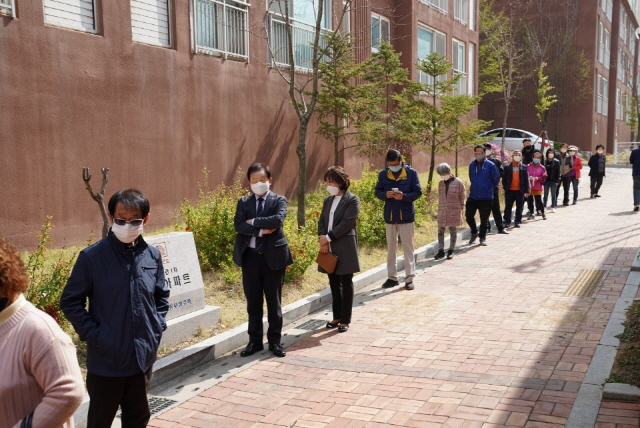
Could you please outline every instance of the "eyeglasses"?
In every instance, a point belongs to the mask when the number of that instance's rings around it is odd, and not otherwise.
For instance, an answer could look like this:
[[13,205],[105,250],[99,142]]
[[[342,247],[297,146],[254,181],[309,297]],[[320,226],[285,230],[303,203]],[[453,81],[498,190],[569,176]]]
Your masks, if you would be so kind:
[[137,219],[129,220],[129,221],[119,218],[114,218],[113,220],[116,225],[123,226],[129,224],[133,226],[139,226],[143,224],[144,220],[145,219]]

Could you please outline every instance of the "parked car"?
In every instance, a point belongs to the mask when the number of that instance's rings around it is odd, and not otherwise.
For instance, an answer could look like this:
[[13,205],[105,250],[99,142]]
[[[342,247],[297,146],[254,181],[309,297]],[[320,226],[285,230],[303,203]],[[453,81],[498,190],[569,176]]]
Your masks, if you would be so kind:
[[[540,136],[524,130],[512,128],[506,128],[505,149],[508,150],[522,149],[523,145],[523,140],[528,137],[532,142],[535,148],[542,151],[544,153],[553,145],[553,141],[547,140],[543,140]],[[501,145],[503,128],[489,130],[479,135],[480,137],[486,137],[490,136],[494,138],[488,141],[493,144]]]

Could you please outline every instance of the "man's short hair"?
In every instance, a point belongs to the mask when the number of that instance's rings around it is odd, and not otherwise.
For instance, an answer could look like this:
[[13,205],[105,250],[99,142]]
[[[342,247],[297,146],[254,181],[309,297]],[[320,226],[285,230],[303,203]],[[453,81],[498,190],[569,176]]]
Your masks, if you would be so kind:
[[596,147],[596,150],[600,148],[602,148],[604,151],[604,146],[602,144],[598,144]]
[[11,245],[3,239],[0,238],[0,294],[7,296],[14,294],[24,293],[28,287],[28,281],[24,265],[16,248]]
[[484,148],[489,149],[491,149],[492,151],[493,147],[490,143],[485,143],[484,146]]
[[401,152],[396,149],[391,149],[387,152],[386,157],[386,161],[393,162],[400,160],[402,160],[402,156]]
[[111,216],[114,216],[117,204],[121,204],[125,206],[140,209],[143,219],[149,214],[150,208],[150,203],[146,196],[140,191],[136,189],[130,188],[117,191],[116,193],[112,195],[108,203],[108,209]]
[[268,165],[267,165],[263,163],[255,162],[257,163],[252,163],[249,167],[247,173],[247,179],[250,180],[250,177],[252,173],[256,172],[261,170],[265,172],[266,175],[270,180],[271,176],[271,171]]
[[515,155],[516,153],[521,154],[523,153],[519,150],[513,150],[512,155]]
[[476,145],[473,150],[474,150],[475,153],[475,150],[479,149],[483,150],[484,153],[484,147],[481,145]]
[[523,145],[527,142],[531,142],[531,139],[527,138],[524,138],[522,142],[523,144]]

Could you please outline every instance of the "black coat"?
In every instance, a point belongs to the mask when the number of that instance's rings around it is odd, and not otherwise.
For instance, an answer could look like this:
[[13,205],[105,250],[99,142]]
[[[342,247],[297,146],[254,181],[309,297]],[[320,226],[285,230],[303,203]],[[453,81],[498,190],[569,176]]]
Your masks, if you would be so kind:
[[[332,253],[338,256],[338,260],[334,274],[341,275],[350,274],[360,271],[357,243],[357,236],[356,225],[360,208],[360,202],[358,197],[347,191],[342,196],[334,213],[332,229],[328,232],[328,228],[330,216],[330,212],[334,199],[333,195],[325,199],[318,224],[318,236],[324,235],[328,235],[331,240],[330,245]],[[319,267],[319,271],[325,273],[324,269]]]
[[560,160],[553,158],[555,159],[546,159],[544,165],[546,169],[547,173],[547,182],[554,183],[559,182],[561,178],[560,171]]
[[527,165],[531,164],[533,161],[533,156],[535,151],[536,151],[533,145],[532,145],[528,151],[525,147],[522,150],[522,164]]
[[[242,267],[242,256],[248,247],[252,237],[258,237],[261,229],[276,229],[273,233],[265,235],[263,247],[265,260],[269,268],[273,270],[281,270],[292,264],[293,260],[283,229],[284,222],[287,212],[287,199],[270,191],[264,203],[264,207],[261,217],[256,217],[256,198],[255,194],[244,196],[238,200],[234,221],[235,229],[237,233],[233,256],[233,262]],[[247,223],[248,219],[254,219],[253,226]]]
[[[520,182],[520,191],[524,194],[530,192],[529,177],[527,168],[524,164],[519,164]],[[505,192],[509,191],[510,186],[513,180],[513,164],[510,163],[504,167],[504,176],[502,181]]]
[[[589,176],[605,176],[606,168],[606,156],[598,154],[593,154],[590,158],[588,162],[588,165],[590,168]],[[598,169],[601,156],[605,159],[605,168],[602,173],[599,173]]]

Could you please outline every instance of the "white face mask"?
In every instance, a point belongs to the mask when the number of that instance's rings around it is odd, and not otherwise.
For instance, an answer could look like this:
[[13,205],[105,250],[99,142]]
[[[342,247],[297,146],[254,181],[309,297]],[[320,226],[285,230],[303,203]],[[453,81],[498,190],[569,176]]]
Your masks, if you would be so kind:
[[451,176],[449,175],[442,175],[441,177],[443,181],[445,181],[449,180]]
[[566,148],[562,148],[560,151],[562,152],[560,153],[566,153],[567,151],[567,149]]
[[326,189],[330,195],[335,196],[339,193],[340,190],[339,187],[331,186],[333,185],[328,185],[326,188]]
[[520,162],[521,158],[521,156],[514,156],[513,159],[516,162]]
[[256,195],[261,196],[265,194],[269,191],[270,187],[270,183],[268,182],[258,182],[256,183],[252,183],[251,185],[251,189]]
[[548,156],[549,159],[553,159],[554,157],[554,153],[549,153]]
[[603,154],[603,150],[598,150],[597,153],[599,154]]
[[492,150],[488,149],[485,150],[485,155],[488,157],[492,155]]
[[118,240],[126,244],[133,243],[143,232],[144,224],[138,226],[134,226],[127,224],[121,226],[113,223],[111,229]]

